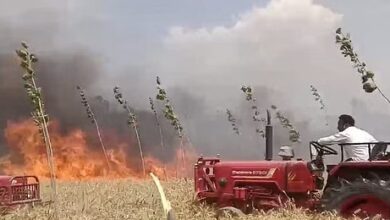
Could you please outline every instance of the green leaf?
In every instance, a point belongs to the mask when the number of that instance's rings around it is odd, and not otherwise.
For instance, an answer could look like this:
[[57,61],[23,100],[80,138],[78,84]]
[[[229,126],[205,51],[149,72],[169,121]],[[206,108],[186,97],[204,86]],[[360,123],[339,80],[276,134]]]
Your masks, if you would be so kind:
[[367,78],[373,78],[374,77],[374,73],[371,71],[366,71],[366,74]]
[[22,50],[16,50],[16,53],[20,58],[25,59],[26,59],[27,55],[28,55],[27,52],[28,51]]
[[372,82],[365,82],[363,85],[363,89],[366,91],[364,92],[371,93],[377,89],[377,86]]
[[31,74],[23,74],[22,79],[25,80],[30,80],[32,78]]
[[21,44],[25,49],[28,49],[28,46],[26,42],[24,41],[22,41]]
[[341,34],[341,28],[339,28],[341,27],[337,28],[336,32],[337,34]]
[[33,89],[34,88],[33,85],[27,82],[25,83],[24,84],[24,88],[29,89]]
[[338,35],[336,35],[336,40],[337,44],[339,42],[341,42],[341,37]]
[[25,69],[29,68],[29,66],[27,62],[23,60],[20,65],[21,67]]
[[362,78],[362,83],[366,83],[368,80],[368,79],[367,75],[364,75],[360,78]]
[[47,123],[49,120],[49,116],[47,114],[44,118],[45,122]]
[[164,100],[164,96],[160,94],[157,94],[156,99],[159,100],[163,101]]
[[31,54],[30,56],[31,62],[35,63],[38,62],[38,58],[34,55],[36,54]]
[[27,69],[26,67],[26,71],[30,74],[32,74],[30,75],[34,74],[34,70],[32,68],[28,67]]
[[159,93],[162,95],[166,95],[166,91],[163,89],[159,89]]

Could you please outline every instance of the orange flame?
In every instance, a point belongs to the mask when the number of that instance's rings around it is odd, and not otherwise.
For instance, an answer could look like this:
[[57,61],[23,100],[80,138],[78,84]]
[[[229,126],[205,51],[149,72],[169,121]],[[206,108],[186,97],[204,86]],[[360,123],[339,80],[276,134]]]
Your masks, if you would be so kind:
[[[129,160],[134,159],[127,155],[126,150],[129,146],[125,143],[110,144],[111,148],[107,150],[110,166],[110,170],[107,169],[107,164],[103,153],[99,148],[88,146],[86,133],[79,129],[75,129],[65,135],[60,133],[60,127],[58,121],[52,121],[49,127],[49,133],[52,144],[57,178],[65,180],[84,179],[103,177],[117,178],[126,177],[142,178],[142,170],[131,166]],[[10,154],[1,159],[0,171],[8,175],[35,175],[41,178],[48,178],[50,175],[47,163],[46,149],[38,129],[31,120],[24,120],[19,122],[8,122],[4,133],[7,144],[10,148]],[[152,156],[149,155],[144,158],[147,172],[152,172],[161,179],[177,177],[175,163],[164,164]],[[179,165],[191,171],[190,163],[194,159],[187,156],[185,165]],[[180,162],[181,154],[178,150],[175,161]]]

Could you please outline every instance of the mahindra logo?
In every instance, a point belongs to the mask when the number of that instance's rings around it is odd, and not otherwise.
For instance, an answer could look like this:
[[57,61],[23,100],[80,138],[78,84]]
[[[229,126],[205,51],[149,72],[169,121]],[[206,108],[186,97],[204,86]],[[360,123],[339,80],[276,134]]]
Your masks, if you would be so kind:
[[272,169],[262,170],[232,170],[232,175],[235,176],[248,176],[263,177],[268,178],[272,177],[274,173],[276,170],[276,168],[270,168]]

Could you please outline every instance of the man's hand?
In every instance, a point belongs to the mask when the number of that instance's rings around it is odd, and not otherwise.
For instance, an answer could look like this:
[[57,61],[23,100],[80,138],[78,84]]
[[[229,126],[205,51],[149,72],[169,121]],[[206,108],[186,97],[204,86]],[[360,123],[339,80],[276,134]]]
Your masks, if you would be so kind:
[[310,148],[311,146],[311,151],[313,156],[316,157],[318,154],[317,150],[316,149],[316,148],[311,145]]
[[344,143],[348,140],[348,136],[344,133],[342,132],[340,132],[333,135],[326,137],[320,138],[317,142],[320,144],[324,145],[328,145]]

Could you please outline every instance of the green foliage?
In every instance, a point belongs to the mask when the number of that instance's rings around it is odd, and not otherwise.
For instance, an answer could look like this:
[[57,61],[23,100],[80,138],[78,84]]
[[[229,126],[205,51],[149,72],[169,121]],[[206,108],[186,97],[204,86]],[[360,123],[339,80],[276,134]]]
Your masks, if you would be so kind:
[[376,83],[374,79],[374,75],[375,75],[372,71],[368,70],[367,71],[366,63],[360,61],[357,54],[354,50],[352,44],[352,42],[350,38],[350,34],[343,35],[341,28],[336,29],[336,44],[342,45],[340,47],[340,49],[345,57],[349,57],[354,66],[361,75],[363,86],[362,85],[363,90],[367,93],[371,93],[376,90],[380,93],[383,98],[389,103],[390,103],[390,99],[383,93]]
[[178,117],[174,111],[166,92],[162,87],[161,89],[161,81],[159,77],[157,75],[156,83],[157,81],[157,86],[158,94],[156,95],[156,99],[162,101],[164,104],[164,111],[163,109],[164,117],[168,120],[169,120],[171,124],[178,133],[179,137],[182,137],[183,128],[180,122]]
[[253,112],[252,118],[254,122],[259,123],[259,127],[256,128],[256,133],[258,133],[261,137],[265,138],[265,133],[263,129],[259,128],[260,127],[264,127],[260,124],[266,122],[266,119],[260,117],[260,113],[258,110],[258,108],[256,102],[256,98],[254,97],[253,90],[250,86],[242,86],[241,89],[244,92],[246,100],[250,102],[252,102],[252,104],[251,108]]
[[[50,174],[52,193],[51,198],[53,202],[55,202],[57,193],[56,184],[55,165],[54,160],[53,151],[49,134],[48,129],[49,116],[45,113],[45,106],[43,100],[41,88],[37,86],[35,81],[36,73],[33,68],[33,64],[38,62],[38,58],[34,54],[29,52],[27,43],[21,42],[22,48],[16,51],[16,53],[20,59],[20,65],[24,71],[22,78],[24,82],[24,87],[26,91],[32,105],[33,110],[31,113],[32,118],[36,126],[37,126],[46,148],[47,158]],[[56,202],[54,208],[54,215],[57,216],[56,207]]]
[[159,121],[157,116],[157,112],[155,108],[153,99],[150,97],[149,96],[149,101],[151,109],[153,112],[156,119],[156,122],[158,126],[160,126]]
[[349,57],[354,66],[357,70],[357,72],[361,74],[362,84],[363,82],[363,88],[367,93],[371,93],[377,89],[377,85],[375,83],[374,79],[374,74],[371,70],[367,70],[366,63],[359,60],[358,54],[354,51],[350,37],[350,34],[343,35],[341,28],[336,29],[336,43],[340,45],[340,50],[341,50],[344,57]]
[[300,136],[299,132],[295,129],[288,119],[281,113],[275,105],[272,105],[271,107],[276,113],[276,117],[280,122],[283,127],[288,129],[289,131],[289,140],[294,143],[295,142],[300,142]]
[[20,59],[20,65],[25,72],[22,76],[24,83],[24,87],[26,91],[32,105],[33,110],[31,113],[32,118],[35,124],[38,128],[43,140],[46,142],[44,132],[44,124],[47,124],[49,120],[49,116],[45,112],[45,106],[43,100],[41,88],[36,85],[34,77],[37,75],[33,68],[33,64],[39,62],[35,54],[28,52],[28,47],[26,43],[22,42],[22,48],[16,51],[16,53]]
[[86,112],[88,117],[91,121],[91,123],[96,123],[96,118],[95,120],[94,114],[91,108],[85,95],[85,90],[83,89],[79,86],[75,87],[78,89],[80,94],[81,100],[81,102],[86,109]]
[[110,169],[110,164],[102,138],[100,133],[100,129],[98,125],[97,121],[91,108],[89,104],[85,94],[85,90],[83,89],[79,86],[75,87],[79,90],[79,93],[81,98],[81,102],[86,109],[86,112],[88,117],[91,121],[91,123],[95,124],[96,129],[100,144],[101,144],[102,149],[105,156],[106,161],[108,169],[109,171]]
[[[164,138],[162,129],[160,123],[159,117],[158,117],[156,109],[154,103],[153,99],[150,97],[149,96],[149,101],[152,112],[153,111],[155,118],[156,124],[159,130],[160,139],[160,143],[162,151],[164,150]],[[164,165],[164,172],[166,171]]]
[[246,98],[247,101],[251,101],[253,99],[252,88],[249,86],[242,86],[241,89],[245,94]]
[[[318,101],[320,105],[320,109],[324,111],[326,115],[326,108],[322,98],[317,89],[312,85],[310,85],[311,91],[313,96],[315,97],[315,101]],[[328,122],[326,122],[326,126],[328,126]]]
[[321,97],[320,94],[319,94],[317,89],[312,85],[310,85],[311,91],[312,91],[312,95],[315,97],[315,101],[318,101],[320,104],[320,108],[321,110],[325,110],[325,106]]
[[113,90],[115,99],[117,100],[119,104],[121,104],[123,108],[127,111],[128,115],[127,124],[131,129],[131,127],[134,129],[136,136],[138,144],[141,161],[142,163],[143,173],[144,177],[146,174],[144,157],[143,156],[143,152],[139,135],[138,130],[138,125],[136,116],[132,111],[129,105],[128,104],[127,100],[124,99],[119,87],[117,85]]
[[232,128],[233,126],[233,131],[238,135],[240,134],[239,129],[237,126],[237,122],[236,120],[229,109],[226,109],[226,112],[228,116],[228,121],[231,122]]
[[129,127],[137,128],[137,119],[136,115],[132,112],[128,104],[127,100],[123,99],[123,96],[121,92],[120,93],[120,89],[117,85],[113,90],[114,92],[114,96],[118,103],[122,105],[122,107],[126,110],[128,114],[128,118],[127,123]]

